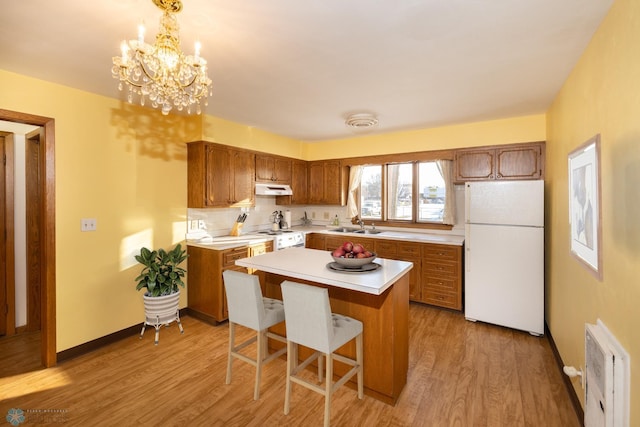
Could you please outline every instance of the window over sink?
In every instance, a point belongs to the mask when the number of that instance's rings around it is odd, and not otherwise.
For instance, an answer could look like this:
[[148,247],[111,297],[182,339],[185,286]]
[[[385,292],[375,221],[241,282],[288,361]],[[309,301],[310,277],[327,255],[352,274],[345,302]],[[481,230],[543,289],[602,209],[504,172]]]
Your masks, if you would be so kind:
[[372,165],[363,165],[359,188],[358,209],[360,218],[364,220],[418,224],[445,224],[447,200],[447,180],[451,183],[450,187],[453,188],[450,168],[444,168],[435,161],[423,161]]

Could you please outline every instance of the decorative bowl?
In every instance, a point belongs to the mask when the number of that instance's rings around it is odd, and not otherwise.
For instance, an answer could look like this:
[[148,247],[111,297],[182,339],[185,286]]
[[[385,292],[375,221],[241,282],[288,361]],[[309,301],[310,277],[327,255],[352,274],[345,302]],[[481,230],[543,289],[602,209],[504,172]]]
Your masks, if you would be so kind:
[[365,258],[350,258],[338,257],[332,256],[335,262],[345,267],[350,268],[357,268],[362,266],[373,262],[377,257],[376,253],[372,252],[372,256]]

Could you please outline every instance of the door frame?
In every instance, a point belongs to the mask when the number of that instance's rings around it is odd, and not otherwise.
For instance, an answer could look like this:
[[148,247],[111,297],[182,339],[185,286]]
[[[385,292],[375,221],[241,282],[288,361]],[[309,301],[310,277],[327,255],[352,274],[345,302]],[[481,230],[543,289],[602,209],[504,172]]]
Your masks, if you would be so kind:
[[44,155],[42,167],[43,175],[41,194],[43,195],[42,206],[43,228],[41,238],[43,262],[42,261],[41,306],[41,360],[44,367],[51,367],[57,363],[56,347],[56,264],[55,241],[55,165],[54,161],[55,147],[55,119],[31,114],[0,109],[0,120],[44,127]]
[[0,138],[3,138],[4,151],[4,155],[6,163],[4,170],[4,189],[0,189],[0,191],[4,191],[4,207],[0,208],[4,210],[4,223],[2,226],[6,233],[2,245],[4,245],[4,260],[5,284],[5,296],[7,307],[5,318],[5,336],[9,336],[14,335],[16,331],[15,324],[15,254],[14,223],[14,187],[15,183],[14,174],[14,134],[0,131]]

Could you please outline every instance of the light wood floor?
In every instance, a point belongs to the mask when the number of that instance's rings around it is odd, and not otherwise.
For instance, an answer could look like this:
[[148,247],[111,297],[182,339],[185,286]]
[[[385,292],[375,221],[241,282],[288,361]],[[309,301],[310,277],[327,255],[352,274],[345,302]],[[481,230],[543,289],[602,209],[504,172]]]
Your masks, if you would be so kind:
[[[10,408],[21,408],[33,423],[47,421],[72,426],[142,425],[147,426],[313,426],[323,424],[323,397],[301,387],[293,386],[291,414],[283,415],[285,359],[278,359],[267,365],[263,375],[260,401],[253,401],[254,367],[235,361],[232,385],[224,385],[228,331],[227,323],[214,327],[187,316],[183,321],[184,335],[174,326],[161,330],[159,346],[153,346],[153,329],[148,330],[143,340],[132,337],[45,370],[37,367],[39,358],[37,334],[0,340],[0,417],[4,418]],[[467,322],[461,314],[412,303],[410,310],[410,354],[408,382],[396,406],[387,405],[367,396],[361,402],[353,389],[343,387],[334,394],[331,422],[335,426],[580,426],[546,338],[537,338],[525,333],[480,323]],[[24,357],[30,353],[36,353],[35,357]]]

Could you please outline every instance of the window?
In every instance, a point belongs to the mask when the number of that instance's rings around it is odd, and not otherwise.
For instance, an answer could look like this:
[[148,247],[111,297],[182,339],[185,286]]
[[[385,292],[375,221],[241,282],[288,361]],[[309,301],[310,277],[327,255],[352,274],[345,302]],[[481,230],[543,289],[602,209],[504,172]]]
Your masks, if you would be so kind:
[[368,165],[363,167],[360,185],[359,213],[362,219],[378,220],[393,222],[424,223],[442,223],[445,216],[446,184],[437,161],[425,161],[423,162],[397,163],[384,165]]
[[365,219],[382,219],[382,165],[375,165],[373,166],[365,166],[363,169],[360,184],[360,218]]

